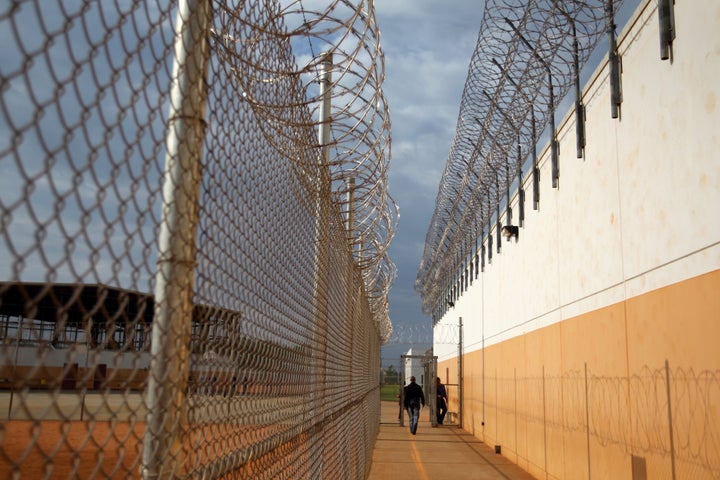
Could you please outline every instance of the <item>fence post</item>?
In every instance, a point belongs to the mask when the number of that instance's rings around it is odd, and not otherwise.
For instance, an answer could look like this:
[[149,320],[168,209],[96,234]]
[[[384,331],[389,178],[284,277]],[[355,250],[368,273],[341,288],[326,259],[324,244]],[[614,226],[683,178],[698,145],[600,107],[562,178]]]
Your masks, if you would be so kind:
[[[314,339],[316,352],[313,364],[315,371],[315,383],[312,388],[315,399],[312,407],[311,418],[314,425],[313,435],[319,431],[320,425],[319,421],[325,414],[325,391],[327,364],[328,285],[328,256],[330,225],[329,221],[331,180],[329,163],[330,145],[330,130],[331,120],[330,113],[332,93],[331,73],[333,60],[331,52],[323,52],[320,59],[319,90],[320,108],[318,122],[318,141],[319,153],[317,167],[317,180],[315,193],[315,236],[313,302],[313,307],[316,324],[315,329],[316,334]],[[313,451],[312,467],[320,469],[311,472],[313,477],[323,477],[323,453]]]
[[587,453],[588,475],[588,479],[592,479],[591,472],[591,467],[590,434],[590,430],[589,399],[588,372],[587,363],[588,362],[584,362],[584,377],[585,399],[585,409],[586,431],[586,445]]
[[404,422],[405,410],[404,404],[405,400],[405,387],[406,383],[405,372],[405,363],[406,355],[401,355],[400,367],[400,371],[399,375],[400,379],[400,389],[399,424],[401,428],[405,426]]
[[671,380],[669,366],[669,362],[666,358],[665,363],[666,391],[669,434],[672,479],[675,480],[676,478],[675,453],[674,442],[673,422],[671,396]]
[[463,375],[463,322],[462,317],[459,317],[459,329],[458,352],[458,383],[459,387],[458,398],[458,426],[463,429],[463,403],[464,389],[463,382],[464,384]]
[[433,356],[424,358],[425,363],[428,364],[426,385],[429,386],[428,391],[428,397],[425,404],[429,407],[429,411],[431,427],[437,427],[437,416],[438,412],[437,399],[437,387],[436,378],[438,378],[437,365],[437,356]]
[[170,479],[184,474],[183,430],[186,426],[186,388],[190,357],[189,340],[193,308],[193,280],[196,261],[196,234],[198,219],[202,151],[206,125],[205,119],[207,75],[209,52],[208,40],[211,12],[209,0],[180,0],[175,29],[174,63],[171,92],[158,257],[155,292],[155,313],[152,332],[150,369],[145,401],[148,408],[147,424],[143,448],[142,476],[146,479]]

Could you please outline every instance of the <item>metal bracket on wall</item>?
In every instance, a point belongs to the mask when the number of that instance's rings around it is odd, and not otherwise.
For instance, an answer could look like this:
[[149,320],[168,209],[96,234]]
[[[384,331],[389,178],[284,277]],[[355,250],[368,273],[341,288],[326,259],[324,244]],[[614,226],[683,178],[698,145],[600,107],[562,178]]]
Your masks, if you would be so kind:
[[658,0],[658,9],[659,27],[660,45],[661,59],[666,60],[670,59],[672,62],[672,43],[675,37],[674,0]]

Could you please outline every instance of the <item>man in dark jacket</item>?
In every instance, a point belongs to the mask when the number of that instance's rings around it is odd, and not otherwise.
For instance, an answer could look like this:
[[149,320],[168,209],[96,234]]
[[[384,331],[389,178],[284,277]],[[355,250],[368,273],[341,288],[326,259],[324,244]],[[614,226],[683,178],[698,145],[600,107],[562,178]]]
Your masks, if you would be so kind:
[[447,400],[448,400],[446,388],[442,383],[440,377],[436,378],[437,408],[437,423],[442,426],[447,410]]
[[410,431],[414,436],[417,430],[420,408],[425,406],[425,400],[422,388],[416,384],[416,378],[412,375],[410,378],[410,383],[404,389],[404,406],[408,412],[410,427]]

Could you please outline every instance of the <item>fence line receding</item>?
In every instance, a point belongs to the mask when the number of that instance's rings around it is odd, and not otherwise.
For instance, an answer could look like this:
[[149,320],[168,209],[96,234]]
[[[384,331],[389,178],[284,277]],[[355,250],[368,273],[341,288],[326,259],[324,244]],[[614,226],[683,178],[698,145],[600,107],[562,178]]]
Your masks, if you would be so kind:
[[[585,145],[584,107],[580,85],[583,69],[602,40],[607,39],[606,55],[614,65],[612,105],[608,105],[608,114],[615,118],[622,102],[616,41],[618,12],[625,2],[621,0],[487,0],[478,41],[472,56],[461,102],[456,130],[440,185],[434,212],[426,235],[424,252],[419,268],[415,285],[423,300],[423,311],[437,321],[458,296],[471,271],[476,273],[492,258],[493,238],[488,238],[487,253],[482,242],[494,231],[496,235],[495,248],[500,252],[502,241],[501,230],[504,225],[522,226],[525,212],[525,183],[529,175],[532,179],[527,205],[537,209],[540,201],[539,188],[538,148],[544,144],[550,145],[551,179],[553,188],[558,187],[561,179],[556,128],[556,111],[569,92],[573,90],[578,158],[583,158]],[[510,206],[511,195],[519,194],[518,211],[513,212]]]
[[379,421],[380,346],[391,337],[387,298],[396,270],[386,253],[397,223],[397,207],[386,191],[391,142],[389,112],[382,90],[384,63],[372,1],[309,1],[153,0],[131,2],[28,0],[7,2],[0,9],[0,266],[0,414],[3,419],[0,471],[17,478],[366,478]]

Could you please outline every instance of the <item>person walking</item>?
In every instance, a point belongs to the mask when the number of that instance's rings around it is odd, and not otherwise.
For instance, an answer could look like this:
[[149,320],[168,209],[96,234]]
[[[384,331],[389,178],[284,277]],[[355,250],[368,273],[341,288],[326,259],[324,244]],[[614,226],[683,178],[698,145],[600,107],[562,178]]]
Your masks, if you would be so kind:
[[410,432],[414,435],[416,434],[421,406],[425,407],[425,398],[422,388],[416,383],[416,378],[412,375],[410,378],[410,382],[404,389],[404,406],[408,412],[410,428]]
[[437,376],[436,381],[437,409],[437,423],[442,426],[447,410],[447,403],[448,399],[446,390],[445,386],[441,382],[441,378]]

